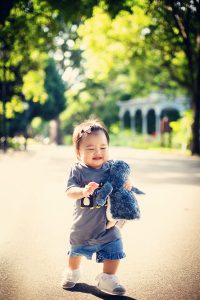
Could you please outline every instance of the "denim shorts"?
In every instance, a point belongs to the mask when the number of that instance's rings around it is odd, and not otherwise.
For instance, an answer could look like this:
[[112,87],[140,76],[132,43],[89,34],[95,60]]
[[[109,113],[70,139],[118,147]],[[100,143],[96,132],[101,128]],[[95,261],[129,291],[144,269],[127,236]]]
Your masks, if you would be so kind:
[[126,257],[126,255],[123,250],[123,246],[121,238],[116,240],[103,244],[89,245],[71,245],[71,247],[68,253],[69,256],[85,256],[86,258],[91,260],[94,253],[96,253],[96,260],[99,264],[105,260],[117,260]]

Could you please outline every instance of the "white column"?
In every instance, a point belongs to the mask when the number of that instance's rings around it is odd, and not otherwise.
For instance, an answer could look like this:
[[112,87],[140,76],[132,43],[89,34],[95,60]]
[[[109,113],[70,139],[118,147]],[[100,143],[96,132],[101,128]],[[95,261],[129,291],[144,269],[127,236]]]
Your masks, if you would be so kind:
[[124,119],[122,115],[120,118],[120,127],[122,131],[124,128]]
[[161,109],[159,108],[160,109],[156,109],[155,113],[156,117],[156,126],[155,127],[157,136],[158,135],[160,135],[160,121]]
[[120,121],[120,127],[123,131],[124,127],[124,111],[121,107],[120,105],[119,117]]
[[147,134],[147,112],[142,110],[142,132],[143,134]]
[[135,128],[135,111],[131,111],[130,113],[131,123],[131,129],[134,133],[136,131]]

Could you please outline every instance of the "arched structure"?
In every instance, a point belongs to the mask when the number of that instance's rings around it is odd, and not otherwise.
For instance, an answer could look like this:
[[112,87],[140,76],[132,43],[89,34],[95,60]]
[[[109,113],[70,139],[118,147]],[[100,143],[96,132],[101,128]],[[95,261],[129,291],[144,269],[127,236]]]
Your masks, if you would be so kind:
[[122,128],[127,127],[127,120],[125,123],[124,117],[130,114],[130,125],[131,129],[135,132],[147,134],[160,134],[160,122],[162,117],[167,116],[169,121],[173,121],[177,119],[182,115],[185,110],[189,108],[189,102],[186,97],[170,98],[163,94],[159,93],[151,93],[149,96],[140,98],[130,99],[132,100],[122,101],[118,102],[119,110],[119,116]]

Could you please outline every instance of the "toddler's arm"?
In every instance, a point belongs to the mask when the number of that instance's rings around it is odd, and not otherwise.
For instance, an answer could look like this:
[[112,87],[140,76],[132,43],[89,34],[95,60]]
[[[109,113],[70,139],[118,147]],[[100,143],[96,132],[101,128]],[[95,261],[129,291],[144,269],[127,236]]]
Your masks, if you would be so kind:
[[86,185],[86,186],[82,188],[83,187],[72,187],[66,191],[67,196],[71,198],[76,200],[79,199],[86,197],[92,194],[93,194],[94,190],[98,188],[99,186],[99,184],[95,182],[91,182]]

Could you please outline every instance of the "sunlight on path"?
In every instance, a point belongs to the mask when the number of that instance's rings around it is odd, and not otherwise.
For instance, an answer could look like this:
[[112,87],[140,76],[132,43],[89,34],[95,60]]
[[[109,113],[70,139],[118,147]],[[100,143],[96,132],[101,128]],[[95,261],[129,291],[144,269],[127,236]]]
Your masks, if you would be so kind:
[[[141,220],[128,223],[122,230],[127,258],[122,262],[119,274],[128,291],[127,296],[141,300],[153,299],[157,300],[178,299],[191,300],[200,298],[200,275],[199,271],[200,261],[200,247],[199,243],[200,225],[200,159],[170,155],[115,147],[111,149],[115,159],[125,159],[130,165],[133,171],[132,178],[134,185],[145,191],[147,195],[138,197],[142,215]],[[71,292],[63,291],[59,285],[61,274],[65,265],[67,249],[67,239],[71,222],[73,202],[67,199],[64,192],[66,176],[75,158],[71,147],[42,146],[34,146],[26,153],[13,153],[5,155],[0,154],[0,200],[1,204],[0,219],[1,232],[0,239],[0,299],[35,299],[86,299],[103,298],[91,289],[86,292]],[[82,265],[84,276],[81,282],[94,286],[94,278],[101,270],[101,265],[97,265],[93,259],[90,263],[84,260]]]

